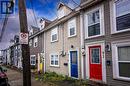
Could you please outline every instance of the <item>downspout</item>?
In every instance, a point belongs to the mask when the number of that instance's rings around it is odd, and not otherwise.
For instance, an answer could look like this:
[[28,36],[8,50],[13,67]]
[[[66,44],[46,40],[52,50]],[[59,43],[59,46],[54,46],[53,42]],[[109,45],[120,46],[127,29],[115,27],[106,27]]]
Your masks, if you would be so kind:
[[84,27],[84,21],[83,23],[84,20],[83,19],[84,15],[83,17],[83,12],[81,10],[80,15],[80,32],[81,42],[81,46],[80,44],[81,48],[81,76],[84,80],[85,76],[84,78],[84,58],[83,60],[84,56],[82,54],[84,47],[84,34],[83,27],[84,29],[83,25]]
[[62,37],[63,41],[62,48],[63,54],[64,52],[64,22],[62,25],[63,33]]
[[[45,57],[43,55],[45,49],[44,49],[44,44],[43,43],[44,43],[44,31],[43,34],[41,33],[41,52],[40,52],[40,66],[41,66],[41,62],[42,62],[42,69],[41,70],[42,72],[44,72],[44,62],[43,62],[43,58]],[[41,59],[42,58],[42,59]],[[42,61],[41,61],[42,60]]]
[[46,71],[46,35],[44,31],[43,34],[44,38],[43,36],[44,44],[44,59],[43,57],[44,61],[44,74]]

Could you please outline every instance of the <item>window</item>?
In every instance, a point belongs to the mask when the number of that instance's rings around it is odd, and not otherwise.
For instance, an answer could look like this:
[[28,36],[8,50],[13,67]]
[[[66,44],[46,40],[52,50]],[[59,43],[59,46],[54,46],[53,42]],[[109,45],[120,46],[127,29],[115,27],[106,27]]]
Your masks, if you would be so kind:
[[59,56],[55,54],[56,55],[51,55],[50,60],[50,65],[53,66],[59,66]]
[[31,65],[36,65],[36,56],[35,55],[31,55],[30,62]]
[[113,52],[112,50],[113,64],[113,74],[114,72],[113,76],[116,78],[127,80],[130,80],[130,42],[122,42],[118,43],[114,43],[112,46],[112,48]]
[[72,64],[77,64],[77,51],[71,51],[71,59],[72,63],[71,61]]
[[34,40],[34,47],[37,47],[38,45],[38,37],[35,37]]
[[86,34],[85,32],[86,38],[87,38],[99,36],[104,34],[104,30],[103,25],[104,25],[103,22],[103,6],[102,6],[100,7],[99,7],[95,9],[88,12],[87,13],[85,17],[86,17],[86,23],[85,21],[86,30]]
[[115,30],[114,31],[116,32],[125,31],[129,29],[130,29],[130,0],[116,0],[114,3],[114,9],[115,13],[114,11],[115,19],[114,17],[115,26]]
[[62,18],[65,14],[63,8],[60,8],[58,11],[58,18]]
[[68,22],[68,37],[71,37],[76,35],[76,19],[75,18],[71,20]]
[[51,35],[51,42],[54,42],[58,40],[58,28],[54,28],[53,30],[52,28]]
[[118,50],[118,58],[119,72],[119,76],[123,77],[127,77],[130,78],[130,46],[122,46],[117,48]]
[[29,36],[33,35],[33,29],[30,29],[29,34]]
[[29,46],[32,46],[32,42],[33,44],[32,40],[32,38],[29,42]]
[[95,64],[100,63],[100,49],[98,48],[92,48],[91,51],[91,63],[95,63],[93,64],[97,63]]
[[88,22],[89,20],[88,25],[88,36],[90,36],[99,35],[100,33],[100,19],[98,18],[100,18],[99,14],[99,10],[96,11],[92,13],[88,14]]

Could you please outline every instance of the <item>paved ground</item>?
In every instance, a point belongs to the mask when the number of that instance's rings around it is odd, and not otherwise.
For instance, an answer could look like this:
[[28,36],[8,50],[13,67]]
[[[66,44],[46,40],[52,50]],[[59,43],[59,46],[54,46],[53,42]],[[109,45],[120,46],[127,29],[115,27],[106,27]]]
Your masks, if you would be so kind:
[[[7,74],[9,81],[10,86],[23,86],[22,73],[19,72],[11,69],[7,69]],[[31,82],[32,86],[48,86],[50,85],[45,85],[44,83],[37,81],[32,77],[31,80],[32,78]]]
[[[18,71],[14,70],[8,68],[7,70],[7,74],[9,81],[10,86],[23,86],[23,84],[22,73]],[[38,81],[35,80],[33,76],[31,79],[31,82],[32,86],[55,86],[57,85],[50,83],[52,84],[47,83],[49,84],[46,83],[46,84],[42,82]],[[71,82],[61,82],[63,83],[59,83],[61,84],[57,86],[75,86],[71,84],[73,83]],[[107,86],[105,85],[92,83],[91,84],[87,84],[82,86],[87,86],[85,85],[90,86]]]

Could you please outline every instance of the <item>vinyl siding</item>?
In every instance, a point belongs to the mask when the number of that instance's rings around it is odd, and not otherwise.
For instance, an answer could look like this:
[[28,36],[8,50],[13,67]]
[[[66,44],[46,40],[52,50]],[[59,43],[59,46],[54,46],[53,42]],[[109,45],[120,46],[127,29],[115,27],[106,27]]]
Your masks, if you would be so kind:
[[[86,43],[100,41],[105,41],[106,46],[108,44],[110,44],[114,41],[126,40],[130,39],[130,31],[124,32],[113,34],[111,34],[111,27],[110,12],[111,14],[110,9],[110,0],[105,0],[107,1],[102,2],[104,6],[104,22],[105,36],[95,37],[97,38],[86,39],[84,40],[85,42]],[[110,52],[106,52],[105,50],[105,55],[106,61],[109,60],[111,61],[111,65],[109,67],[107,64],[106,68],[107,82],[108,85],[117,86],[130,86],[130,82],[121,80],[113,79],[113,72],[112,67],[113,69],[112,65],[113,67],[112,62],[112,49]],[[86,11],[88,10],[87,8]],[[83,1],[85,0],[81,0]],[[93,7],[95,7],[94,5]]]
[[[80,30],[79,26],[80,28],[79,23],[80,25],[79,21],[80,22],[79,16],[76,16],[77,34],[76,36],[68,38],[68,26],[67,28],[68,24],[67,26],[68,22],[67,21],[62,24],[63,26],[58,28],[58,41],[56,42],[51,43],[51,29],[45,32],[46,37],[45,41],[46,39],[46,50],[45,48],[46,52],[45,52],[46,54],[46,71],[51,71],[51,72],[53,71],[59,74],[68,75],[69,77],[69,50],[78,50],[78,55],[80,52],[79,53],[80,49]],[[60,53],[63,49],[66,53],[66,55],[64,57],[60,56],[59,57],[59,67],[51,67],[50,64],[50,54],[55,53],[61,54]],[[65,66],[64,63],[68,63],[68,66]],[[71,49],[71,45],[75,46],[73,47],[75,48]],[[78,70],[80,73],[80,69]],[[81,67],[77,67],[79,68]],[[80,63],[80,60],[79,61]]]

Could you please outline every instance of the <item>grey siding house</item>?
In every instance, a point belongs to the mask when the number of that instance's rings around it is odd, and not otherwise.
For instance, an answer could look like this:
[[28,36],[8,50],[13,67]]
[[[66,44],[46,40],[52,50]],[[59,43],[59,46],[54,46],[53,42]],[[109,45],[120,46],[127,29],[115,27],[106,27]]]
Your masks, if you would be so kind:
[[104,83],[115,86],[130,86],[130,0],[81,0],[81,20],[84,24],[81,24],[83,34],[82,38],[81,42],[82,41],[81,45],[83,46],[82,51],[86,54],[82,56],[82,62],[81,60],[82,66],[82,78]]
[[[21,47],[21,46],[19,42],[19,36],[17,35],[15,35],[13,41],[13,46],[12,44],[9,48],[9,51],[7,51],[7,55],[10,54],[7,59],[8,64],[18,68],[21,69],[22,69],[22,57],[21,52],[22,54]],[[9,57],[10,57],[10,58],[9,59]]]
[[66,5],[60,2],[57,9],[58,17],[56,20],[52,21],[50,25],[49,26],[45,28],[44,34],[45,41],[44,45],[45,51],[45,71],[48,72],[55,72],[59,74],[66,75],[75,78],[81,78],[81,72],[80,65],[81,67],[80,59],[81,55],[80,40],[80,20],[79,11],[77,11],[73,10]]
[[44,36],[43,31],[46,26],[50,23],[50,21],[44,18],[41,18],[38,23],[39,27],[31,26],[30,30],[29,31],[30,36],[29,37],[30,52],[30,62],[31,68],[37,69],[37,71],[38,71],[44,72],[44,65],[43,61],[44,57]]

